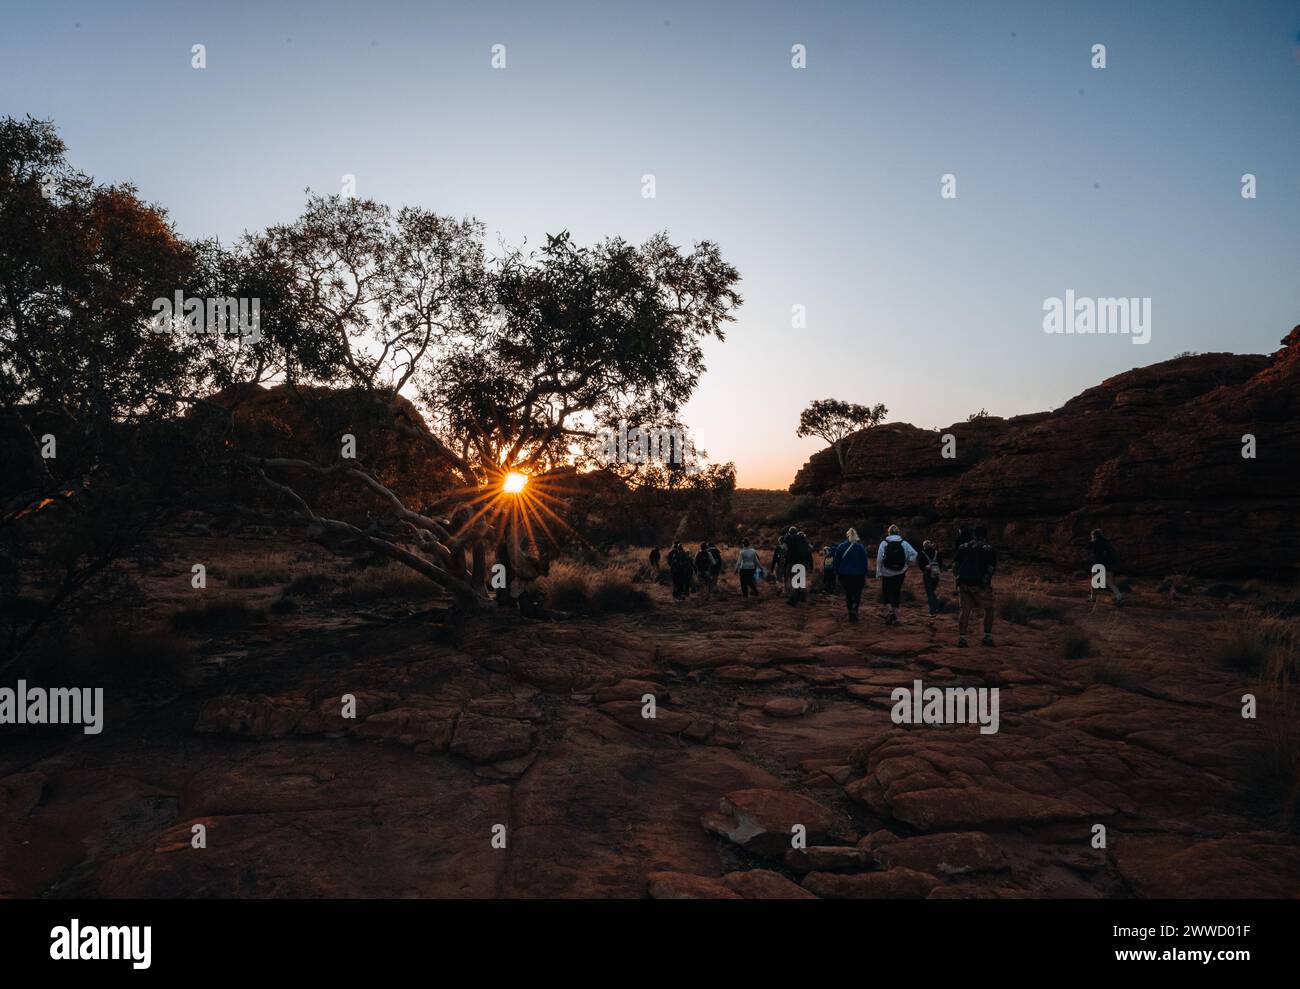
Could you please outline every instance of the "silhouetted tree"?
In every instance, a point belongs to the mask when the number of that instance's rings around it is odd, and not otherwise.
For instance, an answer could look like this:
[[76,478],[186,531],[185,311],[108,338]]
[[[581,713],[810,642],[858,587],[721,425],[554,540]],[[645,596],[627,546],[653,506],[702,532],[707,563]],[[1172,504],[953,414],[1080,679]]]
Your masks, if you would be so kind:
[[799,437],[817,436],[825,440],[835,451],[841,472],[846,469],[847,459],[862,431],[872,428],[882,422],[887,414],[887,408],[879,403],[872,407],[833,399],[815,400],[801,413],[797,433]]

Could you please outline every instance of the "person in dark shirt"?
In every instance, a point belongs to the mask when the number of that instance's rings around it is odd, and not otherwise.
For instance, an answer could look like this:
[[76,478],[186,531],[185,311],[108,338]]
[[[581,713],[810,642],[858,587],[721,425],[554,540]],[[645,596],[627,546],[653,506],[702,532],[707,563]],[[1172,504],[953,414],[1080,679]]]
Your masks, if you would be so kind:
[[937,590],[942,569],[942,563],[940,554],[932,540],[925,540],[918,555],[917,564],[922,576],[923,584],[929,606],[930,615],[937,615],[941,609],[941,604],[937,596]]
[[660,571],[660,566],[661,556],[659,548],[656,546],[651,549],[649,556],[649,562],[654,576],[657,577]]
[[855,624],[858,620],[858,615],[863,587],[867,578],[869,556],[855,528],[850,528],[846,533],[846,539],[836,546],[833,551],[834,571],[837,581],[844,591],[849,621]]
[[682,600],[689,596],[692,570],[692,558],[679,541],[672,546],[667,559],[673,585],[673,597],[677,600]]
[[714,563],[713,558],[709,551],[707,543],[701,543],[698,551],[694,559],[694,570],[705,597],[711,597],[714,575]]
[[[806,600],[808,583],[812,579],[813,551],[805,533],[797,530],[786,538],[786,558],[785,565],[789,574],[791,593],[787,602],[794,606]],[[794,567],[801,567],[801,571],[796,571]]]
[[978,524],[974,529],[971,539],[960,545],[955,552],[953,562],[955,589],[960,601],[958,647],[967,647],[966,634],[971,613],[977,610],[983,610],[984,645],[993,647],[992,630],[996,603],[992,583],[997,563],[995,549],[987,542],[987,528]]

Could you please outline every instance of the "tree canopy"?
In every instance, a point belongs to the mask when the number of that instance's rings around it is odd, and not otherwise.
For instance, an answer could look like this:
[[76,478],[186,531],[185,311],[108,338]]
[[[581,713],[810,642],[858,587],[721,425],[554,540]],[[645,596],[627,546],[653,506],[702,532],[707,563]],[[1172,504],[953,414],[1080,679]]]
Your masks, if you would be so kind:
[[846,469],[848,455],[852,450],[861,431],[874,427],[884,420],[888,410],[882,403],[869,406],[834,399],[814,400],[802,411],[797,432],[798,437],[816,436],[825,440],[835,452],[841,472]]

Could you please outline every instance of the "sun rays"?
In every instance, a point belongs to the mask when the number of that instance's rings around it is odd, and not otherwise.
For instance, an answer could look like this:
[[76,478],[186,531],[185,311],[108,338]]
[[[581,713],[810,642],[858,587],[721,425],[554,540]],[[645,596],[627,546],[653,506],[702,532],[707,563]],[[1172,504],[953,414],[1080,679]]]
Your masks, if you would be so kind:
[[532,476],[520,471],[507,471],[485,486],[465,491],[474,514],[459,528],[466,529],[482,524],[492,527],[498,542],[516,542],[523,546],[559,545],[563,536],[579,540],[583,539],[556,510],[564,511],[563,480],[542,475]]

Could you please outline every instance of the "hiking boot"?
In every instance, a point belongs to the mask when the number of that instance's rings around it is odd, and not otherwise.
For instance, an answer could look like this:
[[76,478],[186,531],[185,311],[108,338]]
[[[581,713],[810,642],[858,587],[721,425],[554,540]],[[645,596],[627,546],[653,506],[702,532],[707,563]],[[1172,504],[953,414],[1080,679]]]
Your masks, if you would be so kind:
[[995,645],[991,634],[987,633],[983,636],[982,645],[991,647]]
[[961,648],[968,648],[968,643],[966,637],[959,637],[957,645]]

